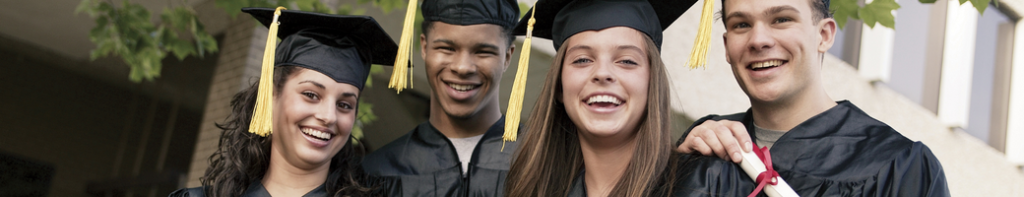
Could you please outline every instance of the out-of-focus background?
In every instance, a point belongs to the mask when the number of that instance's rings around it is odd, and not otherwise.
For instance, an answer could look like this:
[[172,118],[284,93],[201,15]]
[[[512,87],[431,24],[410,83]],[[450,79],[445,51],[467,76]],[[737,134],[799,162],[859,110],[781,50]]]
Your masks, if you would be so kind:
[[[151,79],[132,80],[128,63],[120,56],[90,57],[97,44],[90,40],[90,32],[97,23],[87,14],[74,12],[82,0],[2,1],[0,8],[0,93],[0,196],[164,196],[176,188],[197,186],[221,132],[214,126],[227,118],[231,96],[256,81],[267,30],[244,13],[233,17],[218,0],[131,0],[152,12],[152,21],[161,21],[160,12],[167,7],[183,7],[193,13],[219,47],[217,51],[177,58],[171,53],[158,60],[159,75]],[[927,4],[904,0],[895,12],[895,29],[878,26],[871,28],[853,19],[839,32],[837,42],[825,56],[823,78],[830,95],[837,100],[849,100],[913,140],[926,143],[942,162],[953,196],[1024,196],[1024,107],[1024,22],[1024,0],[1003,0],[987,7],[982,15],[970,2],[961,6],[957,0]],[[667,29],[662,55],[668,66],[672,82],[675,137],[694,120],[708,114],[730,114],[746,110],[750,104],[730,73],[720,36],[713,36],[707,68],[692,70],[685,67],[700,16],[701,1]],[[362,102],[372,104],[377,120],[362,126],[364,138],[371,147],[382,146],[426,120],[429,92],[421,66],[415,68],[414,89],[397,94],[386,88],[391,69],[372,75],[374,87],[366,88]],[[405,1],[371,0],[318,0],[321,4],[353,13],[374,16],[396,41],[405,11]],[[527,87],[540,87],[554,53],[550,40],[534,39]],[[501,89],[502,109],[506,106],[518,58],[514,59],[504,76]],[[530,114],[536,94],[527,93],[523,115]],[[724,34],[722,22],[717,20],[712,35]],[[413,52],[415,65],[423,65],[418,52]],[[115,5],[122,6],[122,0],[108,0]],[[535,0],[519,0],[530,6]]]

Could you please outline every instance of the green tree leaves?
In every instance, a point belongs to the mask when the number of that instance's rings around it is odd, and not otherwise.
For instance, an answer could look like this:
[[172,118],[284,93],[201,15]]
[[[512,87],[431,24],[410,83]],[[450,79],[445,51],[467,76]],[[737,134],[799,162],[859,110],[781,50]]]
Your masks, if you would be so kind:
[[[969,0],[974,6],[978,11],[981,14],[983,14],[988,5],[991,1],[992,0]],[[962,5],[968,1],[968,0],[959,0],[959,3]],[[998,1],[997,1],[995,3],[998,7]]]
[[[162,22],[155,23],[150,20],[151,13],[141,5],[127,1],[122,1],[120,6],[116,6],[110,1],[88,0],[82,0],[75,12],[80,13],[85,13],[97,23],[89,33],[90,40],[98,46],[90,52],[90,60],[112,55],[121,57],[124,62],[130,66],[129,79],[134,82],[139,82],[143,80],[152,80],[160,75],[162,65],[161,61],[168,52],[173,53],[180,60],[189,55],[202,55],[218,51],[214,38],[205,32],[195,16],[193,11],[184,7],[172,9],[165,9],[161,16]],[[190,40],[179,37],[179,32],[188,32]]]
[[870,27],[873,28],[875,25],[877,23],[890,28],[895,28],[895,19],[893,15],[892,16],[892,11],[901,7],[893,0],[875,0],[870,3],[866,5],[862,8],[858,10],[858,15],[862,21]]
[[858,11],[860,8],[856,0],[832,0],[830,4],[830,9],[834,10],[833,17],[837,23],[840,28],[845,27],[846,23],[847,23],[849,18],[860,19],[858,15]]
[[[861,7],[858,0],[832,0],[829,7],[835,12],[833,16],[840,28],[844,28],[849,19],[860,19],[872,29],[877,24],[890,28],[895,28],[895,18],[891,12],[901,7],[893,0],[875,0]],[[983,13],[987,7],[991,0],[959,0],[961,5],[968,1],[972,3],[979,13]],[[921,3],[929,4],[937,2],[937,0],[917,0]]]
[[[114,0],[82,0],[76,9],[75,14],[85,13],[97,23],[89,33],[90,40],[97,45],[90,53],[90,60],[113,55],[119,57],[130,67],[129,78],[132,82],[151,81],[160,76],[162,66],[161,61],[170,53],[179,60],[193,55],[202,58],[207,54],[218,52],[218,45],[214,37],[207,32],[193,10],[183,1],[180,6],[165,7],[160,14],[160,19],[157,23],[150,19],[152,13],[142,5],[125,0],[121,0],[120,5],[116,4]],[[331,7],[319,0],[216,0],[215,4],[233,17],[237,17],[242,7],[271,7],[292,5],[301,10],[333,14],[362,15],[367,10],[348,4]],[[397,8],[403,8],[405,0],[359,0],[358,4],[371,3],[386,12]]]
[[862,7],[858,5],[858,0],[832,0],[831,3],[830,8],[834,10],[834,14],[833,16],[840,28],[844,28],[847,23],[849,18],[857,19],[861,20],[870,27],[874,28],[875,24],[880,24],[883,26],[891,28],[895,28],[895,18],[892,14],[892,11],[901,7],[893,0],[875,0]]

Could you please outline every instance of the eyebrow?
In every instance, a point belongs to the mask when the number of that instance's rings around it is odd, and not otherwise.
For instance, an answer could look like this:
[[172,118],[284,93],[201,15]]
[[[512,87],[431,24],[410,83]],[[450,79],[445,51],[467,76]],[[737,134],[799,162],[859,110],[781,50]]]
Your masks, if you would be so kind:
[[[309,83],[321,89],[326,89],[326,88],[323,84],[310,80],[307,80],[299,82],[299,84],[305,83]],[[354,97],[358,99],[358,95],[356,93],[350,92],[345,92],[341,94],[343,98],[344,97]]]
[[774,6],[766,10],[765,9],[764,15],[770,15],[777,14],[784,11],[792,11],[797,13],[798,15],[799,13],[799,11],[793,7],[788,5],[783,5],[781,6]]
[[[478,43],[474,45],[474,48],[479,49],[489,49],[496,50],[501,49],[496,45],[488,43]],[[457,45],[453,40],[445,39],[437,39],[432,42],[434,43],[442,43],[450,45]]]
[[352,97],[358,99],[358,95],[357,97],[356,93],[348,92],[344,92],[343,94],[342,92],[342,97]]
[[643,54],[644,52],[642,49],[634,45],[621,45],[616,48],[619,50],[635,50],[635,51]]
[[475,45],[476,50],[477,49],[485,49],[498,50],[499,48],[498,46],[488,43],[479,43]]
[[[785,5],[781,5],[783,6],[775,6],[771,7],[766,10],[765,10],[763,14],[767,16],[770,15],[776,14],[785,11],[791,11],[795,12],[799,14],[798,10],[791,6]],[[748,18],[750,17],[750,15],[744,12],[732,12],[734,13],[730,13],[725,17],[725,21],[729,21],[728,20],[735,17]]]
[[566,53],[576,50],[589,50],[593,49],[589,46],[585,45],[575,45],[577,46],[573,46],[566,50]]
[[725,17],[725,21],[727,22],[732,18],[737,18],[735,17],[744,18],[749,18],[749,16],[747,13],[743,12],[732,12],[734,13],[730,13]]
[[309,80],[305,80],[298,83],[298,84],[309,83],[310,83],[315,86],[321,89],[326,89],[326,88],[323,84],[313,81]]
[[451,40],[445,39],[435,39],[435,40],[431,42],[434,43],[443,43],[451,45],[455,45],[455,42]]

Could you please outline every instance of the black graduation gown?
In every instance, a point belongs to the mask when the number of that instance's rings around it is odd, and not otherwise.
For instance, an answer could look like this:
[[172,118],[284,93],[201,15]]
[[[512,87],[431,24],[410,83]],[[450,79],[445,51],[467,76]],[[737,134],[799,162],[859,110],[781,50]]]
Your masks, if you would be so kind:
[[[272,197],[260,181],[256,181],[248,187],[245,191],[240,197]],[[179,189],[171,193],[168,197],[205,197],[202,187],[195,187],[193,188],[187,188]],[[327,193],[325,185],[323,184],[302,196],[303,197],[325,197],[329,196]]]
[[462,165],[453,145],[445,136],[428,122],[418,125],[415,129],[373,152],[364,158],[362,165],[368,174],[394,179],[402,184],[392,184],[402,188],[398,189],[393,188],[387,189],[401,193],[392,192],[392,196],[467,196],[471,197],[486,196],[503,196],[503,191],[512,156],[517,147],[517,142],[506,142],[502,151],[502,137],[504,130],[504,116],[489,128],[474,149],[466,178],[462,177]]
[[[751,178],[736,164],[716,157],[688,155],[673,153],[674,161],[670,162],[660,179],[649,192],[647,196],[672,196],[676,197],[711,196],[745,196],[751,193],[756,186]],[[569,191],[568,197],[583,197],[587,196],[584,180],[584,171],[581,171],[573,181],[572,187]]]
[[[887,125],[871,117],[848,101],[840,101],[836,106],[803,122],[782,136],[770,149],[774,169],[780,174],[797,193],[804,197],[811,196],[950,196],[943,170],[940,163],[927,146],[920,142],[911,141]],[[727,120],[740,121],[745,125],[750,136],[754,136],[753,120],[750,109],[748,112],[724,116],[710,115],[695,121],[694,127],[707,120]]]

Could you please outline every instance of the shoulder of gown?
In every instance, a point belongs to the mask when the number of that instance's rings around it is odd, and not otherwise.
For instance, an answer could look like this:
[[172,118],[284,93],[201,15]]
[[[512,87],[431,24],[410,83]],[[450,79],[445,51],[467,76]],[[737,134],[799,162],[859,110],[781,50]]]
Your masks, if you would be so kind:
[[662,179],[661,187],[656,188],[652,196],[741,196],[749,194],[753,191],[756,186],[754,183],[737,164],[716,157],[678,154],[673,154],[672,160],[667,167]]
[[205,197],[203,189],[203,187],[195,187],[191,188],[182,188],[174,191],[169,194],[168,197]]
[[361,163],[362,168],[367,173],[378,176],[398,176],[416,174],[417,172],[416,166],[412,165],[418,158],[434,155],[435,150],[426,144],[422,143],[423,139],[418,139],[415,134],[425,126],[430,127],[427,122],[418,126],[407,133],[374,151],[366,155]]

